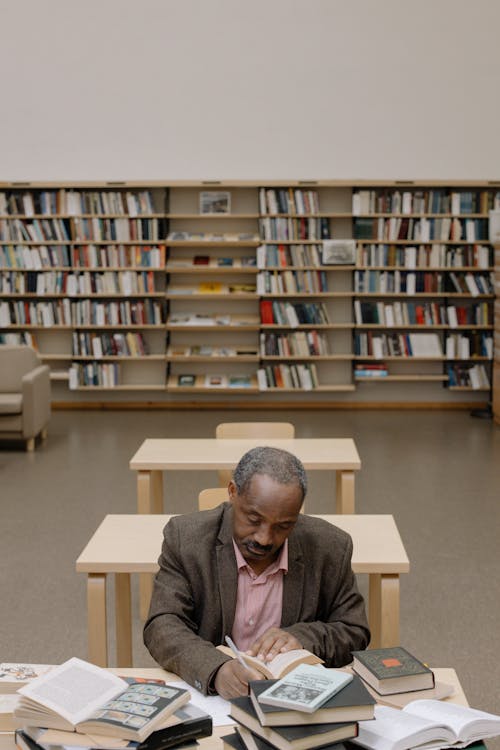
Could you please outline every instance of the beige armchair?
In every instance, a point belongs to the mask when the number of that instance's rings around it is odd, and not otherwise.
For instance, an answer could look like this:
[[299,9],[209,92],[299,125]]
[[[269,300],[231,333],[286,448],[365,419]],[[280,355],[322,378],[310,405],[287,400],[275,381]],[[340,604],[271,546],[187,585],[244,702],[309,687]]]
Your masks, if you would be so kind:
[[0,438],[25,440],[28,452],[34,450],[35,438],[39,435],[44,439],[47,433],[47,427],[50,417],[51,401],[49,367],[42,364],[36,352],[28,346],[0,345]]

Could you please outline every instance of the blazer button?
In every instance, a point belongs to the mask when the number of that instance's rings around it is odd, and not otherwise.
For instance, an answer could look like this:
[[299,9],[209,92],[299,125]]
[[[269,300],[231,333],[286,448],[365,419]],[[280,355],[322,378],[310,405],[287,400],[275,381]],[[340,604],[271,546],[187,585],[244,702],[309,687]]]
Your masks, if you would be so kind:
[[195,688],[201,691],[202,687],[202,685],[200,681],[199,680],[195,680]]

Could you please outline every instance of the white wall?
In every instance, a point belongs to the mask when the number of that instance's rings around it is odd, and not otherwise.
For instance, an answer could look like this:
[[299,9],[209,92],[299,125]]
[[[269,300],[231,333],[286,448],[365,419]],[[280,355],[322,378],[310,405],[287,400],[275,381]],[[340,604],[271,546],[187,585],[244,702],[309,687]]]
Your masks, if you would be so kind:
[[377,178],[494,179],[500,177],[499,119],[500,111],[500,2],[494,0],[177,0],[0,0],[0,66],[1,73],[0,180],[172,179]]

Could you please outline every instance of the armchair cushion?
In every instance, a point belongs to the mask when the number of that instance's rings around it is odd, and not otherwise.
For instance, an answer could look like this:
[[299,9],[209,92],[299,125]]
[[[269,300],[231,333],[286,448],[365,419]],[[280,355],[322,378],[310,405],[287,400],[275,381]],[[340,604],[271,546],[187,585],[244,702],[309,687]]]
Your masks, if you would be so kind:
[[4,415],[21,414],[22,410],[22,397],[21,393],[0,393],[0,415]]

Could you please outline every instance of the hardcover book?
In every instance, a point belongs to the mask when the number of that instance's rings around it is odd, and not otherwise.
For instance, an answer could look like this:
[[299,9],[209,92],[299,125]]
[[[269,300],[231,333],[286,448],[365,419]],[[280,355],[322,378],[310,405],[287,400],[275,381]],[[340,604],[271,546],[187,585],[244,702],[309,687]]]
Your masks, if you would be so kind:
[[434,675],[432,670],[402,647],[391,647],[379,649],[371,649],[364,651],[352,651],[353,661],[353,668],[355,672],[378,692],[382,695],[430,688],[434,688]]
[[307,713],[312,713],[322,706],[326,701],[344,688],[353,678],[353,674],[333,669],[327,669],[320,665],[300,664],[258,695],[258,703],[285,708]]
[[[247,750],[247,746],[238,731],[237,731],[230,734],[222,736],[221,739],[224,750]],[[246,738],[253,750],[275,750],[272,744],[257,736],[249,733]],[[321,750],[345,750],[345,747],[343,743],[336,743],[325,746],[323,746]]]
[[11,693],[15,692],[20,688],[45,673],[52,668],[52,665],[25,663],[16,663],[2,662],[0,665],[0,693]]
[[230,716],[239,723],[238,729],[248,749],[248,740],[250,735],[256,735],[280,750],[309,750],[344,740],[356,737],[358,732],[358,722],[327,723],[321,724],[310,724],[294,726],[279,726],[273,727],[261,725],[249,696],[242,696],[230,700]]
[[260,722],[264,726],[275,726],[357,721],[373,719],[376,700],[370,693],[358,676],[354,675],[352,680],[341,690],[329,699],[313,713],[307,713],[297,710],[268,705],[259,702],[259,697],[262,692],[278,681],[263,680],[250,682],[250,697]]
[[73,731],[81,733],[94,733],[138,741],[142,741],[158,728],[176,710],[189,701],[190,695],[188,690],[159,684],[158,682],[140,681],[131,684],[102,668],[74,657],[61,665],[52,669],[18,691],[20,699],[13,715],[24,724]]

